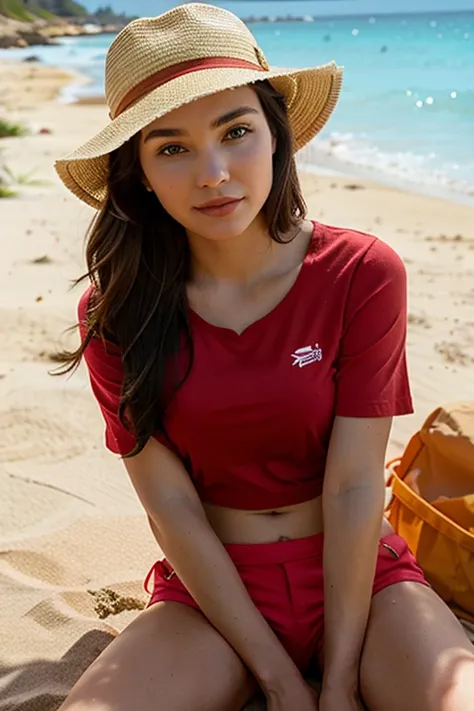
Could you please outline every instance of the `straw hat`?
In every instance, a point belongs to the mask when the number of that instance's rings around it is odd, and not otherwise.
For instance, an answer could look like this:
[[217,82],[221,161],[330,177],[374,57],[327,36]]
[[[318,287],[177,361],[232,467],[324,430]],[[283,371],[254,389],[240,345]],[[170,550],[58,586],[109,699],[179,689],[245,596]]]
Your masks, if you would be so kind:
[[132,21],[115,38],[106,54],[105,91],[111,120],[105,128],[75,151],[55,163],[55,168],[66,187],[82,200],[98,210],[106,200],[109,153],[118,148],[149,123],[184,104],[213,93],[266,79],[284,95],[293,132],[295,151],[299,150],[322,129],[337,103],[342,81],[342,68],[332,62],[315,68],[271,70],[262,51],[246,25],[232,13],[219,7],[198,3],[192,3],[179,6],[155,18],[143,18]]

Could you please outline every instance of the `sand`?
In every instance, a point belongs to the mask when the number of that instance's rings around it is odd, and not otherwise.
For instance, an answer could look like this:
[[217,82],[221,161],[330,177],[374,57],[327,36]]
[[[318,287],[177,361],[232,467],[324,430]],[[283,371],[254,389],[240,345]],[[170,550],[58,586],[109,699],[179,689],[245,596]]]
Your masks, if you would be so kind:
[[[19,197],[1,200],[2,259],[0,263],[0,578],[0,711],[55,711],[75,680],[99,653],[143,608],[148,598],[141,583],[160,553],[121,462],[103,448],[103,422],[92,397],[83,365],[71,378],[54,378],[48,372],[56,366],[49,356],[60,343],[75,343],[78,335],[60,336],[74,322],[79,289],[69,290],[71,281],[84,272],[83,239],[92,211],[66,192],[53,171],[52,161],[95,133],[107,120],[107,109],[97,102],[68,105],[55,103],[54,97],[71,77],[61,71],[26,65],[0,65],[0,113],[23,121],[32,129],[29,136],[0,140],[0,165],[5,162],[18,177],[29,175],[18,187]],[[346,225],[378,234],[398,251],[407,265],[410,287],[408,356],[416,413],[395,422],[388,456],[396,456],[432,409],[441,403],[472,397],[474,390],[474,208],[345,177],[303,174],[303,186],[312,217],[328,223]]]

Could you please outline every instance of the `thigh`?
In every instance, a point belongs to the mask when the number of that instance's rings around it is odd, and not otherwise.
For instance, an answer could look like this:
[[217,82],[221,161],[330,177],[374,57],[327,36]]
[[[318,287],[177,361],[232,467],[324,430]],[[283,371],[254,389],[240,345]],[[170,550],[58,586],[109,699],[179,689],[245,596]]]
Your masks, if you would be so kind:
[[461,625],[446,605],[430,588],[415,582],[402,582],[390,586],[376,594],[373,599],[364,648],[361,660],[361,691],[363,699],[369,711],[408,711],[412,709],[427,711],[466,711],[474,707],[474,648],[469,641]]
[[179,602],[159,602],[142,612],[101,654],[78,681],[59,711],[178,711],[240,711],[257,689],[256,683],[232,648],[199,611]]

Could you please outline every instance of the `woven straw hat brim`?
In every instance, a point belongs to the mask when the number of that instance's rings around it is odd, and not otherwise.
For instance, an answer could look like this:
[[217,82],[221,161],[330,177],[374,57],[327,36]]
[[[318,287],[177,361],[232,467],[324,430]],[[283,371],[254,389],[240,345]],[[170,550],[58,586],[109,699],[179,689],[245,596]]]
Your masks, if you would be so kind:
[[342,85],[342,68],[332,62],[323,66],[307,69],[286,69],[262,71],[248,69],[208,68],[180,76],[152,91],[130,108],[122,113],[91,139],[70,154],[55,162],[55,168],[64,185],[80,199],[96,209],[100,209],[107,197],[107,182],[110,152],[117,149],[152,121],[187,103],[214,93],[267,79],[285,96],[290,123],[293,131],[295,153],[308,143],[325,125],[337,103]]

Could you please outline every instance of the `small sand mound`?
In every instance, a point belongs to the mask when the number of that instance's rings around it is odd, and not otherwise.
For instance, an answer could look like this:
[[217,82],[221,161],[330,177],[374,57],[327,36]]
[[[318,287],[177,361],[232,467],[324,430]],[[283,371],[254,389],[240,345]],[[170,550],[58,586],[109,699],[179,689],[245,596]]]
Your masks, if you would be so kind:
[[142,610],[146,607],[144,601],[133,597],[126,597],[119,594],[115,591],[109,588],[104,588],[97,591],[87,591],[94,599],[94,608],[96,613],[100,619],[104,619],[111,615],[119,614],[124,611]]

